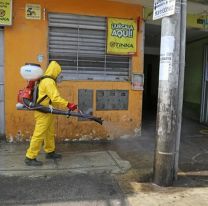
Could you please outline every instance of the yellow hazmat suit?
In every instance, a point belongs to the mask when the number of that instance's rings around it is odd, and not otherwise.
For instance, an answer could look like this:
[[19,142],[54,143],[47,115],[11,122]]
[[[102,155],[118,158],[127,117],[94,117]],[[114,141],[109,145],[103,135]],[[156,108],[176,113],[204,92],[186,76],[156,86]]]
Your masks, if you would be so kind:
[[[54,117],[52,114],[48,113],[47,114],[36,111],[35,112],[34,114],[36,123],[35,125],[35,129],[31,140],[29,149],[27,150],[26,157],[30,158],[31,159],[35,159],[39,153],[41,149],[44,140],[44,150],[47,154],[48,153],[55,151],[55,144],[54,133],[55,135],[54,126]],[[48,106],[51,100],[52,106],[54,105],[62,107],[67,107],[68,103],[69,102],[61,97],[57,88],[55,80],[61,72],[61,68],[59,64],[55,61],[52,61],[49,65],[44,75],[52,77],[53,79],[49,78],[45,78],[40,81],[38,98],[37,102],[47,94],[47,98],[42,101],[40,105]]]

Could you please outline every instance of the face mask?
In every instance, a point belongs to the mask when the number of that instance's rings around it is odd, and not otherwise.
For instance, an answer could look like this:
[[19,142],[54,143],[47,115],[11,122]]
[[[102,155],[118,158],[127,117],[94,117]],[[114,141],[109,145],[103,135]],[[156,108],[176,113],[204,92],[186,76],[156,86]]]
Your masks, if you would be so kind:
[[57,78],[56,77],[56,82],[59,83],[61,83],[63,80],[63,75],[59,74]]

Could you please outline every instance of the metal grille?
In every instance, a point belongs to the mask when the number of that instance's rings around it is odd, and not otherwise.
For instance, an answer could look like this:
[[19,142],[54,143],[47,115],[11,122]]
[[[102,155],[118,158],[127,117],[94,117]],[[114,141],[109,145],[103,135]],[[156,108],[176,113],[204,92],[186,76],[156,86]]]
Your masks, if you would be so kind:
[[129,93],[128,95],[128,90],[96,90],[96,110],[128,110],[128,99]]
[[122,81],[129,80],[130,59],[129,56],[125,56],[109,55],[106,54],[106,18],[102,17],[84,16],[68,14],[59,14],[49,13],[49,60],[55,60],[59,62],[62,67],[65,80],[73,79],[94,80],[113,80]]

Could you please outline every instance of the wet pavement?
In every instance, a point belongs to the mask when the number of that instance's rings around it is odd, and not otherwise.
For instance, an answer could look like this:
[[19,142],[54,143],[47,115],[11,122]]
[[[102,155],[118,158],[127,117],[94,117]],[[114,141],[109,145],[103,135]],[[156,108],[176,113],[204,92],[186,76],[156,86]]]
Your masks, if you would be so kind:
[[20,154],[16,152],[12,154],[8,155],[9,154],[0,153],[2,158],[0,160],[0,165],[5,165],[0,170],[0,175],[7,176],[14,176],[12,175],[21,176],[32,176],[52,174],[74,173],[86,173],[90,172],[99,173],[109,173],[113,174],[118,173],[123,173],[131,167],[128,161],[123,160],[113,151],[99,151],[81,152],[75,153],[62,151],[63,158],[60,160],[51,160],[45,159],[45,156],[42,152],[39,156],[39,160],[43,161],[43,166],[37,167],[28,166],[23,163],[25,156],[24,154]]
[[178,179],[172,187],[165,188],[157,186],[152,183],[153,164],[155,141],[155,122],[151,119],[145,119],[141,136],[107,142],[95,142],[69,143],[57,144],[57,151],[63,153],[63,159],[59,161],[46,160],[42,151],[39,159],[44,160],[44,166],[39,169],[25,166],[23,161],[25,152],[28,144],[10,144],[2,143],[0,146],[0,180],[1,184],[0,191],[0,205],[84,205],[113,206],[115,205],[124,206],[130,205],[141,206],[191,205],[208,206],[208,127],[200,124],[196,121],[188,119],[183,120],[180,150],[179,173]]

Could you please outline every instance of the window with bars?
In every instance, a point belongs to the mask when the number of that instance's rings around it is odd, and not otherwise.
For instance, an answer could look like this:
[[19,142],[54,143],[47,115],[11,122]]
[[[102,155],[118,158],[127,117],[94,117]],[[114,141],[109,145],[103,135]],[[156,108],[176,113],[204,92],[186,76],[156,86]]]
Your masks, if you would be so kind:
[[49,41],[48,46],[49,56],[49,60],[57,60],[62,67],[64,78],[66,80],[102,80],[121,81],[125,81],[129,80],[130,76],[130,70],[131,58],[128,56],[114,55],[110,55],[106,54],[106,18],[102,17],[86,16],[77,15],[71,14],[61,14],[49,13]]

